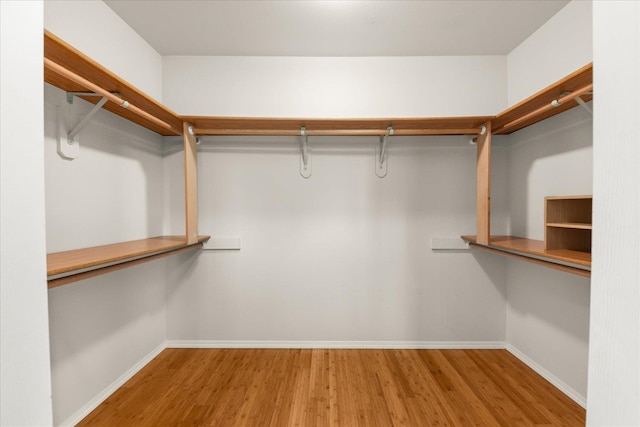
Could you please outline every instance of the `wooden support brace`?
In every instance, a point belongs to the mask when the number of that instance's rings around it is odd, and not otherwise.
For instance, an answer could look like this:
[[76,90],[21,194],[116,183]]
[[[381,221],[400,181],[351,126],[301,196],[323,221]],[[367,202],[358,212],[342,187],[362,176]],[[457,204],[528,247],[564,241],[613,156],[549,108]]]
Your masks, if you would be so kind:
[[183,126],[184,152],[184,166],[185,188],[185,208],[186,230],[186,236],[187,244],[192,244],[198,242],[198,214],[197,209],[198,205],[197,200],[197,160],[196,137],[192,132],[192,126],[188,123],[184,121]]
[[476,205],[477,227],[477,243],[487,245],[489,244],[490,234],[490,196],[491,148],[491,122],[484,123],[486,127],[486,132],[482,135],[478,135],[477,140],[477,196]]

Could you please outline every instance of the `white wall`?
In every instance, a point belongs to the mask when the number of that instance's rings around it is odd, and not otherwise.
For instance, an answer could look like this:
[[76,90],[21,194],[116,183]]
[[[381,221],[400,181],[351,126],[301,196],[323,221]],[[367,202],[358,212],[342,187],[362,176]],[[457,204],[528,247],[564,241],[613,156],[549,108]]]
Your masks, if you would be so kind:
[[83,53],[158,101],[162,101],[162,58],[156,51],[101,0],[50,0],[44,2],[44,20],[45,28]]
[[0,72],[2,87],[0,99],[0,230],[0,425],[17,426],[50,425],[52,417],[46,282],[43,149],[42,142],[43,124],[42,81],[43,77],[42,58],[42,2],[4,2],[0,3],[0,49],[1,53]]
[[60,115],[61,126],[66,130],[78,123],[94,106],[76,97],[71,105],[66,102],[65,92],[47,84],[45,88],[45,122],[47,247],[48,253],[163,235],[163,144],[161,136],[125,120],[105,110],[99,111],[76,138],[80,144],[80,154],[77,159],[71,160],[64,159],[57,154],[57,131],[56,114]]
[[[370,138],[312,138],[313,176],[306,181],[299,174],[299,151],[296,138],[205,138],[199,149],[199,232],[219,237],[241,237],[243,249],[233,252],[205,252],[197,257],[188,255],[169,259],[169,285],[167,291],[167,335],[169,340],[224,341],[231,345],[258,340],[302,343],[309,342],[345,341],[347,345],[360,341],[380,343],[401,342],[412,344],[440,342],[452,343],[505,342],[505,259],[476,251],[445,253],[430,250],[431,237],[452,237],[475,232],[475,147],[461,137],[393,138],[389,153],[389,173],[383,180],[374,174],[374,144]],[[497,221],[505,215],[506,150],[498,148],[494,154],[494,210]],[[166,158],[169,181],[181,175],[181,152]]]
[[[46,84],[44,128],[47,235],[47,251],[54,252],[161,235],[163,230],[163,172],[162,139],[159,135],[139,127],[106,111],[100,111],[80,134],[80,156],[73,160],[65,160],[58,156],[56,148],[56,106],[60,108],[66,124],[70,107],[74,124],[91,108],[90,104],[77,98],[69,108],[64,92]],[[164,259],[151,263],[49,290],[52,381],[53,385],[54,420],[57,425],[66,420],[164,342],[165,338],[164,294],[165,290]]]
[[[74,125],[91,109],[89,104],[77,98],[70,107],[62,91],[47,85],[45,89],[44,131],[46,191],[47,251],[52,252],[150,237],[163,234],[164,223],[163,144],[162,137],[105,111],[100,111],[79,134],[80,156],[74,160],[63,160],[56,152],[56,106],[60,111],[65,129]],[[51,353],[54,424],[75,423],[137,367],[162,347],[165,340],[165,260],[157,261],[49,290]],[[157,98],[161,96],[161,65],[159,55],[102,2],[46,2],[45,27],[124,78]]]
[[432,117],[490,115],[497,113],[506,107],[506,61],[504,56],[451,57],[377,57],[355,58],[247,57],[203,57],[169,56],[163,58],[164,101],[168,107],[185,115],[285,117]]
[[[454,237],[475,231],[475,147],[468,144],[468,138],[392,138],[388,177],[379,180],[374,174],[374,138],[313,138],[313,176],[307,181],[299,176],[299,141],[295,138],[205,138],[199,149],[199,232],[217,237],[241,237],[244,247],[238,252],[213,252],[173,258],[167,297],[168,340],[255,341],[436,342],[503,342],[505,334],[504,260],[486,254],[431,252],[431,237]],[[506,107],[506,63],[504,57],[346,58],[165,57],[163,61],[165,103],[184,114],[305,117],[380,117],[486,115]],[[181,152],[168,157],[165,164],[170,230],[182,230],[182,217],[178,202],[183,193],[179,178],[182,173]],[[495,224],[505,230],[505,151],[497,149],[494,200]]]
[[[507,265],[507,341],[512,351],[537,365],[561,388],[584,406],[586,404],[589,321],[590,279],[516,260],[509,259]],[[539,240],[544,239],[544,197],[554,195],[573,195],[592,194],[592,120],[590,115],[582,109],[573,109],[508,136],[510,149],[508,163],[508,193],[511,234]]]
[[640,265],[639,225],[640,205],[638,161],[640,157],[640,148],[638,144],[640,108],[640,2],[609,2],[601,1],[594,4],[594,84],[597,89],[594,131],[594,266],[592,280],[592,289],[589,373],[589,395],[587,423],[592,426],[640,426]]
[[519,102],[592,61],[592,2],[588,0],[573,0],[555,15],[507,56],[508,72],[508,101],[509,107]]
[[[586,405],[590,288],[590,280],[516,260],[509,259],[507,263],[507,341],[511,350],[541,372],[582,405]],[[578,108],[564,113],[509,135],[508,199],[511,230],[510,234],[540,240],[544,239],[544,197],[554,195],[573,195],[592,194],[592,118],[585,110]],[[509,75],[509,105],[514,104],[581,67],[591,62],[591,2],[572,1],[534,34],[508,55]]]

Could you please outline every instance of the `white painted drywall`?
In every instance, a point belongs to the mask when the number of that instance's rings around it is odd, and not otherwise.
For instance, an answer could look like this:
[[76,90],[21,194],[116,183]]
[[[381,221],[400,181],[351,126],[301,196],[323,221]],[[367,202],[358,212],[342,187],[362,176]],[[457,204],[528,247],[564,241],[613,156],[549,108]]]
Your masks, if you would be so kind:
[[162,101],[162,60],[160,55],[110,8],[102,1],[53,0],[44,2],[44,27],[69,44],[158,101]]
[[[87,102],[76,99],[69,108],[64,92],[47,84],[45,88],[44,133],[46,185],[47,251],[53,252],[138,239],[163,234],[163,172],[162,139],[159,135],[137,126],[106,111],[99,112],[79,135],[80,156],[73,160],[65,160],[58,156],[56,148],[56,106],[60,107],[66,123],[70,107],[74,124],[92,107]],[[151,263],[49,290],[49,299],[54,421],[58,424],[66,420],[115,381],[129,369],[165,341],[164,297],[165,293],[164,259]]]
[[164,260],[157,260],[134,267],[56,288],[49,291],[51,340],[51,359],[54,418],[55,426],[60,424],[71,417],[101,394],[131,368],[164,343],[165,337],[165,295]]
[[[589,318],[590,280],[582,277],[517,260],[509,259],[507,263],[507,343],[549,372],[560,386],[582,404],[586,405],[587,387],[587,367],[589,344]],[[544,197],[554,195],[573,195],[592,194],[592,119],[583,109],[574,109],[510,135],[508,139],[510,147],[508,163],[508,193],[511,234],[539,240],[544,240]]]
[[[505,259],[477,251],[435,252],[430,249],[431,237],[454,236],[475,231],[475,148],[463,137],[397,138],[390,142],[388,176],[382,180],[374,174],[375,143],[369,138],[311,138],[313,175],[305,180],[299,174],[299,150],[296,138],[204,138],[199,148],[199,232],[216,236],[238,236],[243,240],[241,251],[203,252],[199,256],[185,255],[168,259],[167,340],[226,341],[327,342],[503,342],[505,335]],[[505,217],[506,149],[494,149],[494,212],[497,223]],[[166,171],[169,182],[180,182],[182,153],[167,157]],[[181,187],[175,183],[169,190],[181,197]],[[181,227],[180,213],[172,226]]]
[[589,393],[587,424],[591,426],[640,426],[640,250],[639,234],[640,202],[638,162],[640,158],[640,147],[638,143],[640,108],[640,2],[611,2],[601,1],[594,4],[594,85],[597,89],[594,130],[594,264],[592,282],[589,376]]
[[425,117],[492,115],[506,108],[506,60],[505,56],[447,57],[392,57],[350,58],[269,57],[203,57],[169,56],[163,58],[164,102],[168,107],[185,115],[279,117]]
[[[510,258],[507,263],[507,342],[514,350],[545,371],[552,380],[585,406],[588,351],[590,284],[588,279],[530,264]],[[571,195],[592,194],[592,118],[585,110],[576,108],[508,136],[509,153],[508,164],[508,189],[510,234],[540,240],[544,239],[544,197],[554,195]],[[509,105],[518,102],[591,61],[591,2],[574,1],[569,4],[508,56],[509,88]]]
[[163,145],[161,136],[125,120],[105,110],[100,110],[79,134],[80,156],[73,160],[62,159],[57,153],[57,133],[56,114],[60,114],[62,127],[69,130],[89,112],[93,105],[76,97],[71,105],[66,102],[65,92],[47,84],[45,88],[45,112],[46,190],[47,246],[48,253],[144,238],[162,234],[163,181]]
[[[137,239],[163,234],[163,137],[101,110],[79,134],[80,156],[73,161],[61,159],[56,152],[56,105],[67,130],[91,109],[89,103],[76,99],[70,107],[63,92],[50,86],[45,86],[44,131],[46,191],[47,251],[52,252]],[[165,259],[49,290],[49,299],[53,404],[54,424],[76,421],[116,383],[135,366],[157,350],[165,342]],[[159,55],[102,2],[46,2],[45,27],[111,70],[156,98],[161,98],[161,64]]]
[[516,104],[542,89],[592,61],[592,2],[588,0],[573,0],[515,49],[507,55],[508,73],[508,102],[509,106]]
[[52,421],[47,304],[44,197],[44,150],[42,145],[43,121],[42,82],[43,77],[42,58],[42,2],[4,2],[0,3],[0,74],[2,81],[0,95],[0,230],[0,425],[17,426],[50,425]]

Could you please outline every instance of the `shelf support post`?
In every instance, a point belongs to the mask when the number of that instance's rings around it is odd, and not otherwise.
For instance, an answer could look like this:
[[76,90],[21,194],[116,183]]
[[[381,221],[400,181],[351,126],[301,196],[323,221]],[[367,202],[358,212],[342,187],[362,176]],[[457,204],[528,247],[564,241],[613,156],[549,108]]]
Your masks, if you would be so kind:
[[490,191],[491,153],[491,122],[487,122],[483,126],[484,133],[479,134],[477,138],[477,163],[476,161],[477,173],[476,207],[477,227],[477,242],[488,246],[490,238]]
[[186,230],[186,238],[187,244],[192,244],[198,241],[197,182],[197,161],[196,137],[193,131],[193,126],[184,121],[183,126],[184,152],[184,166],[185,188],[185,208]]

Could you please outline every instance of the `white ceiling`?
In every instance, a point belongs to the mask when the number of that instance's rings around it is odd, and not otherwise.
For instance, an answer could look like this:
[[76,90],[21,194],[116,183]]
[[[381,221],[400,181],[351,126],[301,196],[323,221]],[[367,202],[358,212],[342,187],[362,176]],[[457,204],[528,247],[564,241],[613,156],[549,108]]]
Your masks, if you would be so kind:
[[305,1],[301,0],[281,1],[239,1],[104,0],[107,4],[153,47],[162,55],[292,56],[420,56],[443,55],[501,55],[509,53],[564,6],[570,0],[531,0],[365,1]]

